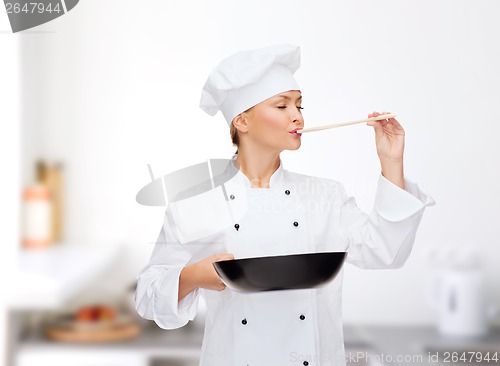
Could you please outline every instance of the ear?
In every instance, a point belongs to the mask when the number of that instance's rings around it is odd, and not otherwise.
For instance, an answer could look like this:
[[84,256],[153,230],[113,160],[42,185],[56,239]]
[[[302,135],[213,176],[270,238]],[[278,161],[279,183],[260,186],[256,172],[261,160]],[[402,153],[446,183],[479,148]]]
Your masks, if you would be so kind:
[[249,120],[247,115],[244,111],[234,118],[232,122],[235,128],[239,131],[243,133],[247,132],[248,130],[248,124]]

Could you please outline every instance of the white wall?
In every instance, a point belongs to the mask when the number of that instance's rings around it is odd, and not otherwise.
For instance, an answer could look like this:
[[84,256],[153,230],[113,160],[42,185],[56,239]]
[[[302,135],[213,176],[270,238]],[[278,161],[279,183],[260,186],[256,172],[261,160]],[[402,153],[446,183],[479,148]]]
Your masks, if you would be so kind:
[[[37,156],[66,163],[66,240],[72,242],[129,243],[131,257],[129,279],[146,263],[161,225],[163,210],[136,205],[135,194],[149,179],[147,164],[151,163],[157,176],[211,158],[230,157],[233,152],[226,123],[220,115],[211,118],[198,108],[200,91],[212,66],[235,51],[284,42],[296,43],[302,47],[302,67],[295,75],[303,89],[306,126],[359,119],[374,111],[394,111],[406,130],[405,173],[432,194],[437,203],[424,214],[412,256],[404,268],[396,271],[365,271],[346,267],[344,290],[344,322],[395,323],[430,323],[436,316],[424,303],[425,281],[430,265],[426,255],[430,249],[472,245],[482,257],[489,280],[490,295],[500,304],[498,289],[500,244],[496,230],[500,198],[495,189],[500,185],[497,107],[500,95],[500,54],[498,12],[500,8],[498,1],[395,1],[254,1],[245,3],[223,0],[190,2],[150,0],[140,2],[85,0],[65,16],[38,28],[52,32],[22,36],[25,154],[23,181],[32,179],[30,162]],[[372,128],[363,124],[304,136],[300,151],[282,153],[285,169],[341,180],[363,210],[371,210],[379,168]]]
[[0,165],[2,169],[2,177],[0,185],[0,235],[2,242],[0,249],[0,287],[2,291],[0,298],[0,366],[7,365],[12,352],[11,337],[13,326],[10,322],[5,295],[12,284],[12,274],[15,270],[19,240],[19,210],[21,179],[21,146],[20,107],[19,68],[20,63],[19,50],[19,37],[11,32],[7,15],[1,14],[0,19],[0,117],[2,141],[0,145]]

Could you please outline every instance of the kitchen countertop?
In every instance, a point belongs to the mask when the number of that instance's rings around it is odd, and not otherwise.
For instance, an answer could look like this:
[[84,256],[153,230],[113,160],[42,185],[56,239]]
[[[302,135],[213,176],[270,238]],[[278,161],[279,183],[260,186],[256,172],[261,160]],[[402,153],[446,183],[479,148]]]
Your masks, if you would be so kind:
[[52,341],[44,337],[40,329],[32,331],[19,342],[18,351],[20,355],[31,353],[36,353],[48,351],[60,353],[65,353],[87,351],[92,351],[93,353],[106,352],[130,352],[139,353],[146,355],[164,357],[173,357],[187,359],[199,359],[203,335],[203,330],[199,325],[195,325],[191,322],[182,328],[171,330],[165,330],[158,327],[150,321],[142,330],[140,335],[136,338],[131,340],[114,342],[92,343],[82,343],[60,342]]
[[[352,350],[369,349],[370,356],[362,355],[369,360],[368,365],[376,366],[380,364],[406,366],[418,364],[427,365],[439,363],[434,359],[429,359],[429,352],[434,356],[437,350],[442,353],[446,351],[455,351],[464,352],[471,351],[483,353],[497,351],[500,358],[500,327],[492,328],[488,336],[478,339],[470,339],[452,338],[441,336],[433,326],[364,326],[344,325],[344,336],[346,347],[346,353]],[[185,327],[173,330],[163,330],[152,324],[147,325],[139,337],[131,341],[102,344],[76,344],[52,342],[43,338],[40,333],[33,333],[21,341],[19,349],[21,353],[37,352],[48,348],[54,351],[85,350],[100,351],[135,351],[150,355],[166,357],[182,357],[188,359],[197,359],[200,354],[203,331],[199,324],[188,323]],[[492,361],[483,365],[500,365],[500,361]],[[358,364],[368,364],[358,359]],[[438,362],[445,365],[452,362]],[[459,362],[460,364],[467,365],[467,363]]]
[[101,365],[120,366],[149,366],[156,365],[155,360],[164,360],[158,364],[164,365],[165,362],[188,366],[197,365],[200,357],[203,333],[202,329],[188,325],[182,328],[174,330],[163,330],[153,324],[145,327],[138,337],[127,341],[96,343],[82,343],[60,342],[51,341],[43,336],[41,329],[33,330],[21,338],[16,347],[14,362],[14,366],[83,366]]
[[[472,356],[469,352],[481,353],[483,358],[490,351],[490,357],[493,357],[492,352],[497,352],[498,361],[484,362],[484,365],[500,365],[500,327],[492,328],[487,336],[479,338],[467,338],[442,336],[435,327],[429,326],[344,326],[344,335],[347,353],[350,343],[355,345],[361,342],[369,346],[370,350],[375,356],[371,358],[373,365],[381,364],[406,366],[418,364],[428,365],[444,364],[451,364],[451,353],[446,362],[442,359],[446,352],[456,352],[459,358],[464,352],[467,359]],[[458,360],[458,364],[466,365],[470,363]],[[436,355],[439,351],[439,361]]]

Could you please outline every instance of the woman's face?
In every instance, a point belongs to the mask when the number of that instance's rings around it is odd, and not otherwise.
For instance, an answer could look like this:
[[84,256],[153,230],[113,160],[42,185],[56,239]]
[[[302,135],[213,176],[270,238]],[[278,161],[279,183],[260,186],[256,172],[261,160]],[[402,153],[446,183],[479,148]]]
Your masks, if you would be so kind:
[[300,90],[289,90],[291,91],[282,92],[261,102],[242,114],[247,119],[246,134],[246,140],[249,142],[259,144],[264,148],[280,152],[284,150],[295,150],[299,148],[301,144],[301,136],[293,131],[303,128],[304,122],[301,110],[302,97]]

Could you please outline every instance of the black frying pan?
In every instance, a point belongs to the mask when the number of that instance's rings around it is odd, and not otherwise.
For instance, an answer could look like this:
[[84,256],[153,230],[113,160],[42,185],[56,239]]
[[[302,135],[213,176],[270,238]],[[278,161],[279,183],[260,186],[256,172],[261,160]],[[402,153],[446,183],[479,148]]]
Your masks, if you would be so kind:
[[265,291],[314,288],[322,286],[333,279],[342,267],[347,252],[322,252],[318,253],[297,254],[249,258],[220,261],[213,263],[216,271],[228,288],[238,291]]

